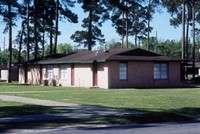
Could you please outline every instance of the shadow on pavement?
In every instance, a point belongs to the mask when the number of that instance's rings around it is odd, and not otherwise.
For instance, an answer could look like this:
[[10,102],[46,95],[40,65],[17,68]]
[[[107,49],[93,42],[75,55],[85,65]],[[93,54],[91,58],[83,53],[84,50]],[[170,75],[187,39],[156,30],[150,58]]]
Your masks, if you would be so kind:
[[[24,105],[20,106],[10,106],[0,107],[0,132],[6,132],[12,129],[31,129],[50,128],[69,125],[70,126],[81,124],[89,125],[92,124],[101,124],[111,125],[109,129],[118,129],[112,126],[114,124],[118,124],[117,128],[124,125],[129,125],[122,128],[128,129],[130,125],[136,125],[136,127],[148,127],[144,124],[154,123],[175,122],[196,121],[200,116],[200,108],[189,108],[175,109],[164,111],[156,112],[151,109],[114,109],[106,107],[92,106],[85,105],[77,106],[51,107],[31,105]],[[101,129],[101,127],[90,127],[85,129]],[[78,129],[82,129],[81,127],[77,127]],[[133,126],[130,127],[133,128]]]

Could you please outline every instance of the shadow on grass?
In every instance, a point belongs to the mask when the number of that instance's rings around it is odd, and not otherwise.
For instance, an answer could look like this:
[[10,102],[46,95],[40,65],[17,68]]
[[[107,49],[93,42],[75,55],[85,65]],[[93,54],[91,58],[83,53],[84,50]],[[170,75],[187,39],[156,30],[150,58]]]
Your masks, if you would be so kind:
[[15,81],[11,83],[6,83],[6,81],[0,81],[0,85],[4,85],[17,86],[33,86],[30,84],[20,84],[16,81]]
[[92,119],[94,122],[97,121],[107,124],[140,124],[153,123],[172,122],[176,122],[193,121],[197,121],[200,117],[200,108],[180,108],[182,109],[177,109],[158,111],[160,112],[152,111],[154,109],[126,109],[126,110],[135,112],[136,111],[142,113],[140,114],[133,114],[117,115],[109,116],[99,117]]
[[0,107],[0,118],[2,117],[6,117],[19,116],[26,115],[43,114],[59,113],[63,113],[66,112],[64,113],[74,112],[71,110],[63,109],[59,107],[49,107],[45,106],[31,105],[25,105],[21,106],[8,106]]

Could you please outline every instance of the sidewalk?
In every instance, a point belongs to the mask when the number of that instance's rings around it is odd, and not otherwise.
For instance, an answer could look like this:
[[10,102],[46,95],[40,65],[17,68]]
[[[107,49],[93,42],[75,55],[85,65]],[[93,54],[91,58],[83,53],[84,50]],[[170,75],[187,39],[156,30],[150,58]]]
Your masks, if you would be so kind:
[[45,106],[50,106],[61,107],[64,109],[73,110],[76,112],[66,113],[51,114],[39,115],[32,115],[18,116],[14,117],[0,118],[0,123],[8,123],[15,122],[13,123],[20,122],[31,122],[36,121],[55,120],[74,119],[81,119],[88,118],[106,116],[119,115],[138,114],[142,114],[138,112],[129,111],[125,110],[108,108],[102,107],[92,106],[80,105],[76,104],[59,102],[46,100],[37,99],[33,99],[24,97],[11,96],[7,95],[0,95],[0,100],[7,101],[12,101],[30,104]]
[[44,100],[39,99],[35,99],[23,97],[14,96],[6,95],[0,95],[0,100],[7,101],[12,101],[24,103],[37,105],[46,106],[78,106],[77,104],[67,103],[58,102],[54,101]]

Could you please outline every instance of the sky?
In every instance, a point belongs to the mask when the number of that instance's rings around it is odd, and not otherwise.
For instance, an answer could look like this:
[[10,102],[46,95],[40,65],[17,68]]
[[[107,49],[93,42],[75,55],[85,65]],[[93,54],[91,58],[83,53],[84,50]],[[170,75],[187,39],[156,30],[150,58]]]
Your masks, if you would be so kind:
[[[167,13],[165,9],[162,9],[162,13],[158,13],[154,14],[153,19],[151,23],[152,28],[153,26],[153,30],[150,34],[150,36],[156,36],[156,32],[157,34],[158,40],[168,40],[166,39],[175,40],[180,40],[182,34],[181,27],[175,28],[169,24],[169,20],[171,17],[169,13]],[[64,22],[59,22],[59,30],[61,31],[61,35],[58,38],[58,43],[69,43],[72,45],[78,45],[70,39],[70,37],[74,32],[78,30],[82,30],[81,26],[82,22],[82,19],[87,16],[87,13],[84,13],[80,6],[79,6],[72,10],[79,16],[79,23],[75,24],[67,22],[67,20],[63,21]],[[106,22],[105,22],[101,28],[102,32],[103,33],[106,40],[106,42],[110,41],[113,39],[115,39],[117,41],[121,41],[121,37],[116,33],[114,27],[113,28],[110,20]],[[6,46],[7,48],[8,40],[8,32],[7,34],[3,34],[3,29],[5,26],[5,25],[1,20],[0,23],[0,43],[1,51],[4,45],[4,37]],[[19,21],[17,23],[17,27],[13,27],[13,39],[15,39],[18,30],[19,31],[21,27],[21,25]],[[129,41],[134,42],[133,38],[129,37]]]

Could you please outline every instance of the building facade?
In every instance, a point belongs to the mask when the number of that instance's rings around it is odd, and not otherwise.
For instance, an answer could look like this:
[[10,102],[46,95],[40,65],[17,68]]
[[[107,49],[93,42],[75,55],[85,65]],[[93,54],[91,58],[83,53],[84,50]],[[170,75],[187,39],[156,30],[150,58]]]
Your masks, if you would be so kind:
[[[107,89],[112,88],[133,88],[156,87],[175,87],[180,86],[181,82],[181,60],[169,57],[163,56],[141,49],[115,49],[117,50],[101,51],[91,51],[79,52],[64,56],[60,58],[52,59],[46,59],[40,60],[32,64],[21,66],[19,73],[19,83],[40,84],[44,84],[45,81],[50,86],[54,80],[55,85],[65,86],[88,87],[98,87]],[[27,67],[27,75],[25,71]],[[27,77],[27,80],[24,79]]]

